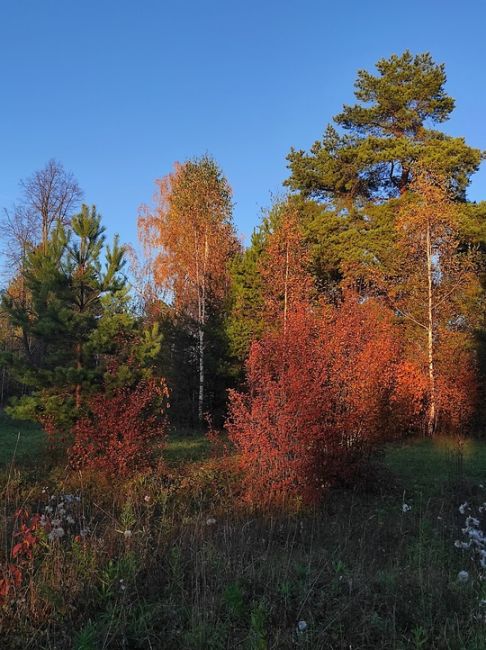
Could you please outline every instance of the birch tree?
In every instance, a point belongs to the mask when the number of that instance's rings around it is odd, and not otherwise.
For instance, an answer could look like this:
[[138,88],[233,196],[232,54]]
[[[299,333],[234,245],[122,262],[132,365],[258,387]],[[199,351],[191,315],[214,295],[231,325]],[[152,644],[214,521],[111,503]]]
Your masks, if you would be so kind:
[[309,300],[312,289],[312,280],[308,269],[309,263],[309,258],[303,238],[299,221],[299,210],[290,198],[276,204],[272,210],[273,228],[267,237],[266,246],[258,265],[258,269],[261,276],[265,307],[263,311],[267,327],[282,326],[283,332],[287,330],[288,313]]
[[147,254],[152,259],[154,282],[161,288],[167,290],[174,310],[194,323],[198,379],[197,413],[199,422],[203,422],[205,399],[205,366],[206,328],[211,310],[216,309],[224,303],[229,291],[229,263],[238,246],[232,221],[231,189],[226,179],[213,159],[207,156],[176,164],[172,173],[158,181],[154,208],[142,207],[139,219],[139,233]]
[[467,303],[479,295],[479,285],[476,271],[477,263],[476,252],[470,247],[461,243],[459,236],[460,207],[451,197],[446,181],[439,177],[421,170],[417,174],[410,191],[398,211],[396,259],[393,268],[384,273],[378,283],[384,290],[388,303],[409,327],[409,347],[423,353],[426,369],[428,391],[426,421],[427,436],[432,436],[436,429],[440,399],[438,392],[438,373],[437,362],[440,352],[454,334],[460,332],[466,335],[472,330],[472,312]]

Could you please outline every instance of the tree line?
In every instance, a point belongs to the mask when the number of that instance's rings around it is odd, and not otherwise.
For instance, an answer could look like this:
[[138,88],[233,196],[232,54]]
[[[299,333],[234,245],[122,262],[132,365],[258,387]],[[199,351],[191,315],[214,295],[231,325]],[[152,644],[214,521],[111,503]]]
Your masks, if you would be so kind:
[[108,247],[97,208],[81,204],[83,196],[75,178],[54,161],[22,183],[22,200],[5,214],[2,232],[8,274],[1,307],[2,400],[14,416],[37,420],[50,435],[65,441],[74,466],[95,465],[129,472],[151,463],[159,434],[169,427],[225,427],[236,450],[251,498],[272,494],[276,500],[291,491],[312,500],[332,480],[347,480],[381,440],[408,434],[462,433],[482,430],[485,377],[484,261],[486,202],[469,202],[466,191],[485,154],[439,129],[454,110],[454,100],[446,93],[446,70],[428,55],[406,52],[379,61],[374,72],[359,70],[355,86],[356,104],[346,105],[308,151],[291,149],[288,158],[287,193],[267,210],[245,249],[239,241],[232,218],[231,186],[215,160],[206,155],[175,164],[172,171],[157,182],[153,203],[141,206],[138,219],[142,256],[116,239]]

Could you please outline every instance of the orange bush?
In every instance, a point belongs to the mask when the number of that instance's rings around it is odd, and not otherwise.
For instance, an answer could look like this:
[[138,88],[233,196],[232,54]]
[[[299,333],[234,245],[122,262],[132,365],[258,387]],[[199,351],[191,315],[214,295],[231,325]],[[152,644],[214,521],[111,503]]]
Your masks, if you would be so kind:
[[405,358],[396,366],[395,373],[394,390],[391,396],[394,423],[397,431],[403,433],[424,433],[425,429],[429,387],[425,363],[420,364],[415,360]]
[[446,433],[457,432],[464,433],[463,429],[469,425],[476,409],[478,397],[478,383],[475,356],[468,335],[462,332],[446,331],[441,337],[437,361],[437,392],[438,430]]
[[230,437],[237,448],[245,482],[247,497],[252,500],[278,502],[290,496],[296,496],[308,501],[316,500],[324,487],[337,480],[348,478],[365,455],[390,432],[392,419],[390,400],[394,387],[395,370],[399,357],[399,347],[389,313],[371,299],[360,305],[356,296],[349,296],[339,308],[326,307],[316,310],[304,305],[298,306],[288,315],[286,330],[273,333],[253,344],[247,364],[247,393],[231,392],[227,425]]
[[[470,425],[477,405],[478,391],[477,372],[474,353],[467,334],[448,330],[442,330],[436,347],[435,370],[436,416],[436,431],[441,434],[464,432],[464,428]],[[429,399],[429,388],[428,365],[424,352],[415,346],[413,353],[410,348],[403,354],[406,358],[397,366],[394,392],[392,398],[394,417],[398,430],[420,434],[426,434],[426,421]]]
[[165,414],[168,392],[164,381],[153,379],[141,380],[134,388],[119,388],[110,395],[95,395],[88,403],[90,413],[78,421],[74,428],[74,443],[70,450],[71,465],[76,468],[97,468],[114,475],[127,476],[137,471],[149,468],[153,465],[155,448],[162,445],[166,432]]

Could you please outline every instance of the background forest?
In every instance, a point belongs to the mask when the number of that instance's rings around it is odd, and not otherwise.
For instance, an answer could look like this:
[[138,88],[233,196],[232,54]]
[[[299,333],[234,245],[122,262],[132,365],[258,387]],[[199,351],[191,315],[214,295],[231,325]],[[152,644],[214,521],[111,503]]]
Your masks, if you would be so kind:
[[107,242],[102,217],[61,162],[53,160],[21,182],[19,200],[5,210],[1,231],[5,278],[0,309],[0,390],[4,518],[1,526],[0,637],[9,648],[229,648],[486,648],[486,553],[484,488],[486,359],[485,287],[486,203],[468,199],[468,187],[485,153],[441,128],[456,107],[446,88],[446,69],[428,54],[407,51],[378,60],[374,69],[358,71],[354,87],[355,103],[345,105],[309,150],[289,149],[286,186],[267,209],[246,248],[235,230],[231,184],[214,158],[206,154],[178,162],[155,185],[154,197],[139,207],[139,243]]

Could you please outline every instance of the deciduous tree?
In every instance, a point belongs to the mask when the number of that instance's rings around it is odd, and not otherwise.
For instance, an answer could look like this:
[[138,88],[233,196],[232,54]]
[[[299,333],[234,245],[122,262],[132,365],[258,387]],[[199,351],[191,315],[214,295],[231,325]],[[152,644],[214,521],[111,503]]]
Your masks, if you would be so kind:
[[214,161],[207,156],[176,165],[173,173],[159,181],[154,210],[143,208],[139,221],[140,236],[146,248],[154,252],[154,281],[171,293],[174,310],[194,322],[199,382],[197,408],[199,422],[203,421],[205,405],[207,328],[211,312],[218,312],[224,307],[229,291],[229,264],[238,247],[232,222],[231,190],[227,181]]
[[309,258],[302,234],[298,208],[290,199],[276,205],[273,210],[274,226],[273,230],[268,236],[265,249],[259,260],[259,271],[261,275],[267,329],[276,326],[281,327],[285,332],[290,311],[309,301],[312,286],[312,281],[309,271]]
[[43,168],[37,171],[30,177],[21,181],[22,196],[19,202],[10,210],[6,210],[2,226],[3,252],[9,264],[9,273],[13,268],[18,272],[22,262],[25,258],[29,250],[40,244],[46,252],[48,239],[57,222],[66,226],[83,197],[83,193],[72,173],[66,171],[60,162],[50,159]]
[[453,199],[444,178],[421,168],[415,174],[408,193],[400,205],[397,222],[396,257],[383,269],[377,271],[375,281],[390,306],[405,322],[410,351],[420,365],[420,352],[426,361],[428,382],[426,428],[429,436],[435,431],[440,401],[447,414],[449,400],[438,396],[439,384],[444,395],[451,392],[453,382],[459,390],[458,377],[468,378],[462,389],[465,393],[461,401],[465,421],[472,410],[466,407],[474,395],[474,383],[471,379],[471,366],[465,374],[456,366],[456,379],[448,372],[438,377],[437,362],[441,348],[445,350],[452,341],[450,359],[457,357],[459,341],[463,343],[462,363],[473,364],[467,340],[475,326],[474,308],[479,306],[480,288],[477,275],[477,256],[475,250],[461,242],[458,232],[461,214],[460,207]]
[[311,274],[312,258],[304,233],[306,223],[305,207],[300,200],[293,197],[287,197],[276,201],[264,216],[262,222],[252,235],[250,246],[235,258],[231,267],[231,308],[228,323],[228,330],[231,350],[241,364],[245,361],[252,342],[262,336],[266,329],[281,326],[285,322],[289,308],[301,299],[307,299],[314,283]]

